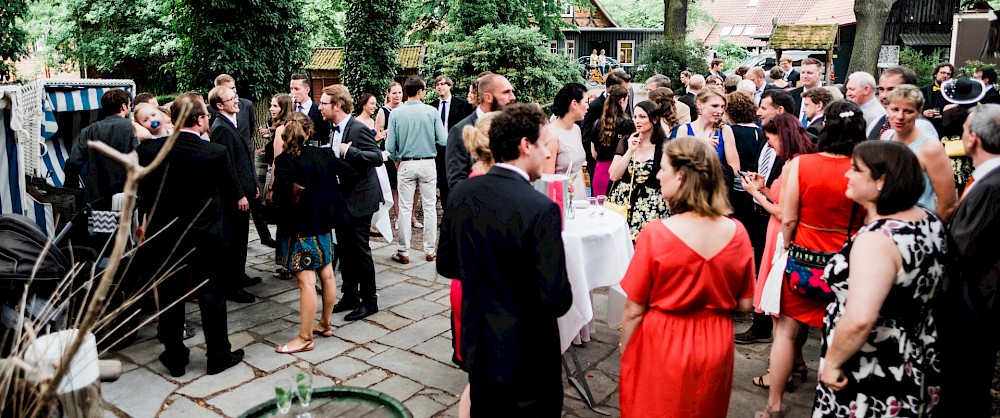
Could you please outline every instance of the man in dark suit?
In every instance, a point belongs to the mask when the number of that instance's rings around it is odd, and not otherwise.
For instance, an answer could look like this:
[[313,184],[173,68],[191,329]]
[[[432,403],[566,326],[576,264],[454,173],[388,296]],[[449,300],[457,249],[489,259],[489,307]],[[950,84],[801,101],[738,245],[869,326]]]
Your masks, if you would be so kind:
[[785,55],[780,58],[779,62],[779,66],[781,67],[785,74],[783,78],[784,80],[789,82],[789,86],[794,88],[800,80],[800,72],[793,67],[793,59],[789,56]]
[[834,100],[832,95],[826,88],[810,89],[802,94],[802,101],[806,118],[809,122],[806,128],[807,133],[812,137],[818,138],[824,126],[824,109]]
[[822,87],[822,73],[823,63],[817,59],[811,58],[806,58],[801,61],[801,85],[797,88],[790,90],[789,92],[794,102],[794,107],[787,112],[794,115],[801,121],[803,121],[803,126],[807,126],[808,121],[804,121],[804,113],[801,107],[802,98],[801,94],[810,89]]
[[692,123],[698,118],[699,114],[696,104],[696,98],[705,86],[705,77],[699,74],[694,74],[689,78],[687,92],[678,99],[680,101],[689,107],[690,113],[690,119]]
[[[435,87],[438,97],[429,105],[437,109],[446,130],[447,131],[474,112],[474,108],[468,104],[467,100],[451,95],[453,81],[447,76],[442,75],[435,78]],[[440,201],[443,207],[447,200],[450,189],[447,176],[446,161],[446,146],[437,146],[437,153],[435,159],[437,174],[437,185],[440,191]]]
[[237,95],[226,87],[219,86],[212,89],[209,94],[209,105],[216,110],[219,114],[211,128],[211,141],[226,147],[232,178],[239,188],[235,199],[223,202],[224,217],[227,241],[225,263],[232,278],[229,283],[233,285],[227,293],[227,297],[234,302],[249,303],[254,301],[254,296],[240,288],[260,283],[260,278],[250,278],[245,274],[249,228],[249,202],[259,197],[259,192],[254,171],[252,147],[240,135],[235,124],[238,107]]
[[[256,129],[256,123],[254,110],[252,102],[249,100],[238,96],[235,79],[231,76],[227,74],[221,74],[215,78],[215,85],[228,88],[237,94],[239,111],[236,118],[237,122],[237,129],[241,137],[252,147],[253,141],[253,134]],[[265,210],[262,199],[250,199],[250,213],[262,244],[272,248],[276,248],[276,243],[271,235],[264,217]],[[214,126],[218,111],[211,107],[209,112],[212,112],[212,120],[210,126]]]
[[465,126],[475,126],[477,120],[487,113],[499,110],[516,99],[511,83],[502,75],[490,73],[481,77],[478,81],[478,87],[480,103],[474,112],[450,129],[446,147],[446,168],[449,187],[453,188],[457,183],[468,178],[472,167],[472,161],[470,153],[466,148],[462,137],[462,132]]
[[[218,262],[223,249],[223,207],[227,201],[233,201],[239,192],[230,171],[226,147],[202,140],[201,135],[209,130],[207,109],[200,93],[184,93],[172,104],[172,119],[181,132],[162,164],[143,179],[138,190],[140,218],[146,218],[145,236],[152,237],[140,246],[136,256],[143,261],[139,263],[149,280],[164,274],[160,269],[180,264],[187,265],[181,271],[173,273],[157,286],[161,306],[168,307],[161,311],[158,325],[159,339],[164,345],[164,352],[158,357],[173,377],[183,376],[190,351],[183,343],[181,330],[184,322],[184,305],[182,300],[188,290],[188,277],[198,284],[208,280],[197,292],[200,313],[207,349],[208,374],[217,374],[239,363],[244,355],[243,350],[233,351],[228,337],[225,280],[231,278],[224,272],[225,266]],[[137,149],[140,164],[146,166],[154,159],[166,142],[166,137],[143,142]],[[181,112],[190,108],[188,118],[181,120]]]
[[338,174],[342,194],[349,213],[349,224],[336,228],[338,259],[342,260],[341,267],[344,295],[334,307],[334,313],[351,311],[344,319],[353,322],[378,312],[373,259],[369,242],[372,216],[377,211],[382,200],[382,194],[375,169],[383,164],[383,156],[368,127],[351,116],[354,104],[353,99],[345,86],[337,84],[324,87],[320,102],[320,109],[324,118],[331,126],[331,133],[327,141],[338,157]]
[[1000,105],[986,104],[972,109],[963,127],[963,145],[975,168],[951,221],[950,229],[957,248],[954,267],[959,269],[961,275],[949,287],[955,290],[941,313],[948,315],[938,327],[944,360],[942,370],[946,372],[942,386],[949,388],[950,397],[941,397],[947,404],[947,416],[978,417],[991,417],[991,389],[1000,341],[996,331],[1000,321],[1000,305],[997,300],[1000,281],[1000,216],[1000,117]]
[[583,145],[585,150],[589,171],[593,177],[596,161],[591,152],[591,143],[597,140],[600,130],[598,125],[601,117],[602,116],[608,90],[615,85],[623,85],[624,81],[619,76],[620,73],[612,71],[605,79],[606,90],[596,98],[591,101],[581,127]]
[[556,138],[545,126],[546,116],[530,104],[515,104],[506,108],[494,118],[490,128],[490,146],[497,163],[487,174],[463,181],[454,187],[444,215],[437,270],[442,275],[459,279],[463,288],[462,303],[460,353],[469,376],[472,416],[560,416],[563,396],[560,364],[561,350],[557,321],[572,305],[572,294],[567,277],[561,231],[562,220],[559,207],[528,183],[541,177],[544,161],[551,156],[545,146]]
[[132,122],[128,117],[131,108],[129,93],[121,89],[113,89],[104,93],[101,99],[101,112],[105,114],[105,118],[84,128],[75,142],[64,167],[66,187],[78,187],[82,168],[86,163],[87,169],[83,177],[85,203],[95,203],[95,209],[108,210],[111,206],[110,196],[122,192],[126,177],[126,171],[121,164],[108,158],[99,152],[91,151],[86,142],[93,140],[103,142],[123,153],[128,153],[135,149],[138,143],[132,126]]
[[309,79],[305,75],[297,74],[292,74],[290,84],[290,94],[292,97],[294,110],[307,115],[312,120],[314,127],[314,131],[309,140],[315,144],[324,145],[328,143],[331,130],[330,123],[325,120],[317,104],[312,101],[311,90]]
[[1000,93],[997,92],[996,83],[997,73],[995,69],[984,67],[979,67],[974,73],[974,78],[978,79],[984,83],[986,90],[984,97],[978,102],[981,104],[1000,104]]
[[936,119],[940,120],[944,106],[949,103],[944,97],[941,92],[941,85],[956,75],[954,66],[946,61],[937,65],[934,70],[932,83],[920,89],[924,97],[924,108],[923,115],[931,120]]

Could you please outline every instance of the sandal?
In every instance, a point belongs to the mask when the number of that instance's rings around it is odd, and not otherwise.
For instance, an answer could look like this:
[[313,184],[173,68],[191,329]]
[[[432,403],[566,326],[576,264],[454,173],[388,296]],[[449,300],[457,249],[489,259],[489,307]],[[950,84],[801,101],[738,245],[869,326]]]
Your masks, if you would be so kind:
[[806,362],[802,362],[794,365],[792,371],[792,375],[798,375],[802,383],[806,383],[808,376],[808,368],[805,363]]
[[314,349],[314,342],[311,337],[309,338],[303,338],[301,335],[297,338],[305,341],[305,344],[300,347],[294,349],[290,347],[288,343],[285,344],[276,348],[276,353],[289,354],[310,351]]
[[334,336],[333,335],[332,323],[328,323],[324,324],[324,322],[320,321],[318,326],[314,327],[313,332],[314,335],[318,335],[326,338]]
[[782,411],[770,411],[764,410],[766,411],[759,411],[755,413],[754,418],[784,418],[786,412]]
[[[763,382],[766,375],[761,376],[757,376],[752,379],[752,384],[765,389],[769,389],[770,385]],[[796,388],[796,383],[794,379],[790,376],[785,388],[785,392],[793,392]]]

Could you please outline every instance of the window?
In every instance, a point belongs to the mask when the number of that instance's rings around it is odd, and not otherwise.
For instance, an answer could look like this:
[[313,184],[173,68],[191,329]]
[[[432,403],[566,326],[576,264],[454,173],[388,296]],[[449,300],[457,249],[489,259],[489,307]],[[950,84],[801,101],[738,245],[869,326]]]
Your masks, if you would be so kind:
[[558,41],[556,40],[551,40],[550,43],[550,53],[554,54],[558,54]]
[[624,40],[620,41],[617,41],[618,53],[618,60],[621,66],[630,66],[634,64],[634,57],[635,53],[634,48],[635,43],[631,40]]
[[562,14],[561,16],[571,18],[575,16],[575,11],[574,6],[565,3]]
[[753,35],[755,31],[757,26],[755,25],[747,25],[743,32],[743,36],[749,36]]
[[576,57],[575,46],[575,40],[566,40],[565,43],[565,47],[566,55],[570,57],[575,59]]
[[726,26],[722,28],[720,35],[721,36],[728,36],[731,32],[732,31],[732,27],[730,26]]
[[730,32],[730,36],[738,36],[742,35],[744,29],[744,25],[737,25],[735,26],[734,26],[731,33]]

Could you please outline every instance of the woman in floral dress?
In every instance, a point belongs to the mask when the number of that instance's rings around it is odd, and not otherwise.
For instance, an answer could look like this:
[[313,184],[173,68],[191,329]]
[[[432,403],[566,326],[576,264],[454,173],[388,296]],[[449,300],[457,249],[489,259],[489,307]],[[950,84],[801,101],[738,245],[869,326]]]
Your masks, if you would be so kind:
[[826,266],[825,277],[837,299],[826,308],[819,374],[813,417],[932,417],[939,402],[941,371],[937,324],[932,307],[941,296],[947,261],[947,232],[941,220],[930,211],[915,205],[924,188],[922,169],[916,155],[905,146],[891,141],[868,141],[855,147],[846,195],[867,210],[868,222]]
[[633,112],[633,122],[637,131],[620,144],[609,170],[611,180],[616,182],[608,199],[613,202],[628,206],[627,220],[634,243],[645,223],[653,220],[669,216],[669,208],[662,196],[656,176],[660,166],[662,149],[666,136],[660,125],[658,105],[649,101],[643,101],[636,105]]

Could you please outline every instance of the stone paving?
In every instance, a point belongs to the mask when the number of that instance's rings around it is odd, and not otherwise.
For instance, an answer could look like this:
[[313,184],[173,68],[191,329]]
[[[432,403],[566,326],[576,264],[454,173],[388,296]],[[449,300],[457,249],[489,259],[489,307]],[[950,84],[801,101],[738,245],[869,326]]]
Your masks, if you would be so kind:
[[[380,312],[363,320],[349,323],[343,321],[344,314],[334,314],[334,337],[317,338],[314,351],[291,355],[274,353],[274,347],[295,337],[297,333],[299,292],[293,280],[285,281],[272,278],[274,251],[260,244],[253,230],[246,273],[264,278],[263,283],[246,289],[259,298],[252,304],[229,303],[229,328],[233,347],[246,350],[245,361],[219,375],[207,376],[203,334],[199,327],[197,336],[185,342],[191,349],[190,363],[184,376],[173,379],[156,359],[162,348],[155,338],[155,321],[138,330],[139,341],[124,349],[103,356],[122,360],[124,372],[118,381],[101,385],[108,417],[234,417],[273,397],[273,381],[303,369],[314,373],[314,387],[344,385],[377,389],[403,402],[416,418],[457,416],[458,398],[467,382],[467,376],[451,362],[449,280],[436,274],[434,263],[425,262],[422,252],[414,251],[409,265],[398,265],[389,259],[396,247],[378,239],[372,239]],[[606,326],[607,289],[597,289],[594,296],[597,331],[593,340],[576,351],[599,407],[618,417],[617,383],[619,374],[618,332]],[[769,344],[737,346],[735,378],[728,417],[750,417],[766,403],[766,390],[750,385],[751,378],[766,370]],[[813,399],[812,382],[785,396],[791,408],[789,417],[807,416]],[[600,417],[587,407],[574,387],[565,383],[564,417]],[[805,353],[811,370],[809,381],[814,382],[818,351],[816,333],[814,329]],[[188,319],[198,325],[200,320],[196,304],[187,303]],[[737,317],[737,332],[745,328],[746,316]]]

